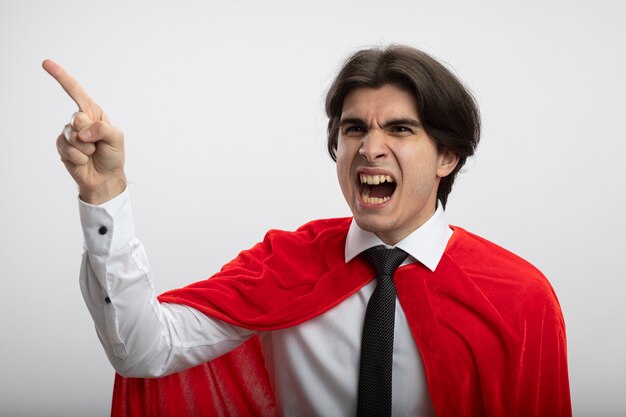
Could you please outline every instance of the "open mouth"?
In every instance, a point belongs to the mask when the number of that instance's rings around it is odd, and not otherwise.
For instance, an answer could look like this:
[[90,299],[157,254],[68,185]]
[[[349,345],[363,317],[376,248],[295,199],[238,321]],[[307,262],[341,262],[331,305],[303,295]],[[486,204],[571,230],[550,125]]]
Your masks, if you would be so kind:
[[381,204],[389,200],[396,188],[395,180],[390,175],[370,175],[361,173],[359,174],[360,190],[360,198],[364,203],[373,204]]

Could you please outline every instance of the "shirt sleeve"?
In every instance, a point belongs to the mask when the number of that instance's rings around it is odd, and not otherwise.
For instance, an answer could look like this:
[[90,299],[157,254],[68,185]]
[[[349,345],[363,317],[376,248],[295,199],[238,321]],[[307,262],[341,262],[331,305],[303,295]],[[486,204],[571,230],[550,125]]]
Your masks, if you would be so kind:
[[209,317],[193,308],[177,304],[160,304],[156,298],[146,254],[142,244],[135,236],[128,190],[102,205],[94,206],[79,200],[79,209],[84,238],[84,251],[80,273],[80,287],[88,309],[94,321],[98,336],[111,363],[117,372],[126,377],[159,377],[186,369],[218,357],[238,346],[254,334],[254,332]]

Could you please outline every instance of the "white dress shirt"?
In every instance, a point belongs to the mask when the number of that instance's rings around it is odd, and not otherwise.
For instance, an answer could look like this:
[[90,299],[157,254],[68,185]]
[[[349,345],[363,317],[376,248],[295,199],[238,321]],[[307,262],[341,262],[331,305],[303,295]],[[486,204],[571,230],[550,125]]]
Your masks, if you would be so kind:
[[[128,190],[119,196],[99,206],[93,206],[80,201],[80,213],[85,243],[80,279],[82,293],[96,326],[97,333],[109,359],[116,371],[127,377],[159,377],[209,361],[233,349],[255,334],[259,335],[271,383],[275,392],[278,415],[286,416],[350,416],[356,414],[359,362],[362,331],[367,303],[376,285],[375,279],[332,309],[309,321],[293,327],[270,332],[258,332],[237,327],[209,317],[194,309],[183,305],[159,303],[156,297],[144,248],[135,236]],[[400,304],[396,300],[393,365],[392,416],[435,416],[426,383],[422,360]],[[445,215],[440,203],[436,212],[427,222],[396,245],[410,254],[403,265],[418,261],[433,271],[437,267],[452,233],[445,219]],[[346,262],[368,248],[384,243],[374,234],[363,230],[353,221],[348,232],[345,250]]]

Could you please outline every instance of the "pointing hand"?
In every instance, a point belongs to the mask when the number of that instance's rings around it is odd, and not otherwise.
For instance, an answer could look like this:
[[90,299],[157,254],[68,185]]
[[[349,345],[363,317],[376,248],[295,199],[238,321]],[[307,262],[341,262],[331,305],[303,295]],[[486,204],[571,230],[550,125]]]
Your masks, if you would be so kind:
[[45,60],[42,64],[43,68],[56,80],[77,105],[78,109],[57,139],[57,149],[62,161],[70,174],[78,185],[81,199],[89,204],[100,204],[107,201],[123,192],[126,186],[126,179],[124,171],[124,137],[121,129],[112,126],[106,114],[73,77],[60,66],[51,60]]

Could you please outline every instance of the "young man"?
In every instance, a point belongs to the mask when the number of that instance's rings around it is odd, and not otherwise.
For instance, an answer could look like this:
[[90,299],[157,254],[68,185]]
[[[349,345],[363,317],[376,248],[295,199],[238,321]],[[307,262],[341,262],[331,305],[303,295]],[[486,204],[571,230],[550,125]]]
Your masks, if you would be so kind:
[[[144,250],[134,235],[128,193],[125,189],[123,136],[73,78],[50,60],[43,64],[80,107],[57,141],[58,152],[80,189],[80,209],[86,247],[81,273],[81,287],[107,355],[118,373],[127,377],[160,377],[200,365],[236,350],[220,359],[226,372],[212,366],[176,382],[186,394],[177,397],[190,416],[206,412],[200,394],[190,396],[189,391],[204,389],[211,407],[226,415],[262,414],[335,416],[362,415],[425,416],[571,416],[566,358],[565,328],[558,302],[548,282],[538,270],[513,254],[462,229],[446,224],[444,208],[455,177],[478,143],[480,127],[478,110],[472,97],[454,75],[430,56],[406,46],[361,50],[348,59],[330,89],[326,101],[329,152],[337,162],[338,181],[354,218],[314,220],[294,232],[270,231],[262,242],[243,252],[210,279],[155,297]],[[147,408],[137,398],[148,401],[156,389],[174,397],[173,388],[118,376],[113,414],[128,415],[132,407]],[[242,373],[243,382],[232,382],[233,367]],[[244,389],[243,397],[222,388]],[[161,401],[151,401],[151,407],[161,407]],[[265,367],[253,366],[260,359]]]

